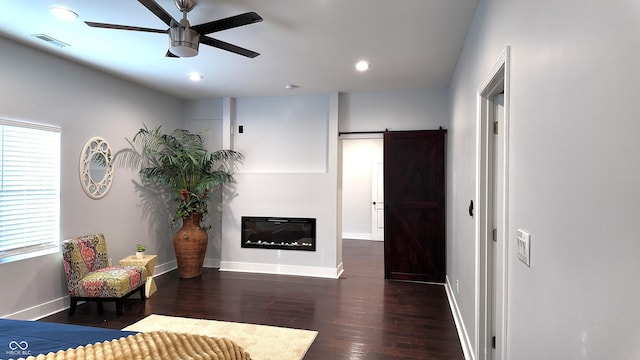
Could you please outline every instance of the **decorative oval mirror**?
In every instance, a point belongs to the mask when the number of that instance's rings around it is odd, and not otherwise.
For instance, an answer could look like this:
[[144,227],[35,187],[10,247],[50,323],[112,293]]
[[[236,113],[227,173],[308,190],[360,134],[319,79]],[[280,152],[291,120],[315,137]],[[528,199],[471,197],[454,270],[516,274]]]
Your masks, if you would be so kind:
[[81,153],[79,166],[80,182],[85,193],[92,199],[99,199],[105,196],[111,186],[113,179],[113,157],[111,149],[106,140],[100,137],[94,137],[86,143]]

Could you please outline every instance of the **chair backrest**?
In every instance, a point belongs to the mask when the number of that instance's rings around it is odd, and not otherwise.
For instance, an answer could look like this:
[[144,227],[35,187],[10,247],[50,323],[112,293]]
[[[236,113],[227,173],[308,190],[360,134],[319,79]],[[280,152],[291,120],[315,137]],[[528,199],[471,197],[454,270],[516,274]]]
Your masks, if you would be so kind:
[[65,274],[70,295],[75,295],[78,287],[78,281],[88,273],[108,266],[108,257],[105,238],[103,234],[97,233],[66,240],[61,243]]

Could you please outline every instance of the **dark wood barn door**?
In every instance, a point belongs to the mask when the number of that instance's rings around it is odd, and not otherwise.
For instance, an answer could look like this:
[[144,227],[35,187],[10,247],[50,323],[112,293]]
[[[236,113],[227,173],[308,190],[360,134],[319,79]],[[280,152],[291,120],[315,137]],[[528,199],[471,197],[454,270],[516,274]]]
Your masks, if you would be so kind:
[[384,160],[385,234],[384,241],[385,279],[433,282],[444,283],[446,274],[445,255],[445,130],[426,131],[384,132]]

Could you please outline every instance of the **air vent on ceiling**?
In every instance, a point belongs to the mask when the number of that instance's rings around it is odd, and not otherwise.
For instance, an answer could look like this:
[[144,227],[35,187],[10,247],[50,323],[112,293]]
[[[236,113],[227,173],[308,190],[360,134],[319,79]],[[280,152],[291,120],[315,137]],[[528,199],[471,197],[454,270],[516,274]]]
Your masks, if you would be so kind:
[[50,44],[57,46],[61,48],[65,47],[70,46],[70,45],[61,41],[44,34],[32,34],[32,36],[47,42]]

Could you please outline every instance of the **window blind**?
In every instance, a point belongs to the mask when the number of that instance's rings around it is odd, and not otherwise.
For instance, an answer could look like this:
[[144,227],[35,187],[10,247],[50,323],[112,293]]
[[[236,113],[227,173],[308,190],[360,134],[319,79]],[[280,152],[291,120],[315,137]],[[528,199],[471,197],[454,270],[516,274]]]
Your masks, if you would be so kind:
[[0,262],[6,262],[59,251],[60,203],[60,128],[0,120]]

